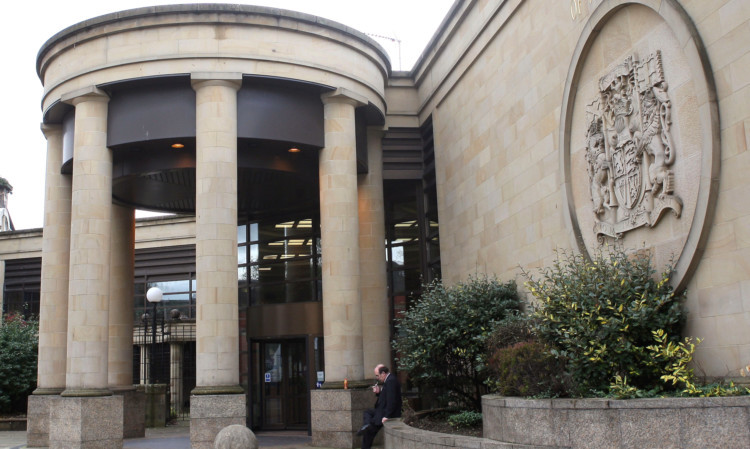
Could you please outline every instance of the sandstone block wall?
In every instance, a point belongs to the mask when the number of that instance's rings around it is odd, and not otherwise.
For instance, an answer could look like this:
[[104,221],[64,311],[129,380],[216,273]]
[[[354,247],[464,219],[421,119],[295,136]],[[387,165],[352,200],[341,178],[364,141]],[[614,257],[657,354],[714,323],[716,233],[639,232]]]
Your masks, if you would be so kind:
[[[740,368],[750,362],[750,225],[748,131],[750,112],[750,45],[750,5],[744,1],[730,0],[640,1],[598,0],[577,2],[581,10],[571,14],[570,2],[526,1],[465,2],[451,19],[436,46],[415,73],[415,85],[420,98],[415,103],[420,119],[433,116],[441,234],[441,254],[445,281],[454,282],[476,272],[493,273],[504,279],[519,278],[519,268],[532,269],[550,264],[556,248],[578,248],[566,211],[566,194],[560,140],[563,99],[572,57],[592,15],[609,28],[587,61],[601,70],[585,71],[574,91],[621,62],[622,56],[633,50],[644,56],[645,50],[673,44],[674,55],[688,54],[684,61],[665,54],[665,71],[671,70],[673,109],[673,130],[684,149],[694,144],[703,149],[713,137],[700,123],[706,112],[697,105],[712,101],[690,91],[696,69],[690,47],[696,38],[664,25],[675,21],[666,6],[683,8],[703,45],[718,104],[719,162],[706,173],[706,164],[680,169],[686,213],[680,218],[666,217],[653,228],[633,231],[627,245],[653,247],[655,241],[662,245],[662,254],[683,252],[690,233],[705,225],[709,230],[694,251],[698,261],[687,281],[689,317],[687,333],[704,339],[696,355],[699,371],[712,376],[738,376]],[[702,175],[719,184],[716,199],[709,201],[706,223],[693,219],[691,210],[708,194],[704,188],[693,189]],[[583,137],[571,134],[571,153],[584,143]],[[700,150],[680,155],[691,164],[701,157]],[[585,170],[573,175],[574,182],[588,181]],[[592,233],[590,227],[582,226],[581,233]],[[578,193],[586,193],[587,184],[581,185]]]

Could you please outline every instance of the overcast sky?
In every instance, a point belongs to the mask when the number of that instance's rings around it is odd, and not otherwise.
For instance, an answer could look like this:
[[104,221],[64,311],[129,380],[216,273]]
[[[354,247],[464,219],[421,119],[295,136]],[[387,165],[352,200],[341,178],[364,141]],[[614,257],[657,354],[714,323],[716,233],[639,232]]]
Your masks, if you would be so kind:
[[308,13],[336,21],[367,34],[385,36],[400,40],[400,59],[398,46],[390,40],[375,38],[390,55],[393,70],[403,70],[411,69],[455,0],[272,0],[209,2],[205,1],[115,0],[14,0],[3,5],[3,23],[0,29],[0,43],[2,47],[0,77],[2,105],[0,109],[0,123],[4,144],[0,151],[0,176],[6,178],[14,188],[9,200],[9,210],[16,229],[40,228],[43,223],[43,209],[46,142],[40,131],[42,85],[35,72],[36,55],[39,49],[53,34],[76,23],[108,13],[146,6],[182,3],[237,3],[269,6]]

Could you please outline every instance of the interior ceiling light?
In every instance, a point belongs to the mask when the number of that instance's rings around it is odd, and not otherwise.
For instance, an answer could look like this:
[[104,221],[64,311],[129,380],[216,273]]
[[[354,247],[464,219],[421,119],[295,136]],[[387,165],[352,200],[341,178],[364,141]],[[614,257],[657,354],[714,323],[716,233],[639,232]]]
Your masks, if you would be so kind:
[[185,145],[181,143],[177,142],[171,145],[172,148],[176,149],[180,149],[184,148]]
[[288,221],[290,222],[279,223],[275,225],[275,228],[293,228],[295,224],[295,222],[293,221]]
[[298,153],[302,151],[298,148],[294,147],[288,150],[288,152],[293,153]]

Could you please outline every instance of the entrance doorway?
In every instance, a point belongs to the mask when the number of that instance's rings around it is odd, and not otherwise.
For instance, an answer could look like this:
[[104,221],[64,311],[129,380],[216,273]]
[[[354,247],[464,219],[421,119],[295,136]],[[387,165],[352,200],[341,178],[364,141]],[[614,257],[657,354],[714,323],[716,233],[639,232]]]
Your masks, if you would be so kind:
[[252,413],[251,420],[253,428],[267,430],[297,429],[302,430],[308,429],[309,417],[309,397],[307,347],[305,338],[296,338],[292,339],[252,341],[249,371],[252,373],[251,379],[252,391],[250,400]]

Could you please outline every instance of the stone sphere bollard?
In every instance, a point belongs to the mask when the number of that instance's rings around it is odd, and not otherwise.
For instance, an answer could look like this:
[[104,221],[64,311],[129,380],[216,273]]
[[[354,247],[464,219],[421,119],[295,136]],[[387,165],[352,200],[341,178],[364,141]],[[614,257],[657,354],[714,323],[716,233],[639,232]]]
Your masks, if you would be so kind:
[[214,441],[214,449],[258,449],[259,445],[256,436],[250,429],[243,425],[235,424],[226,427],[219,431]]

